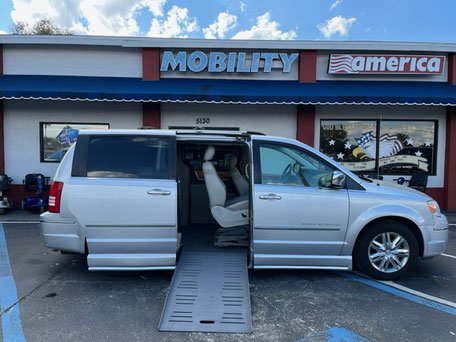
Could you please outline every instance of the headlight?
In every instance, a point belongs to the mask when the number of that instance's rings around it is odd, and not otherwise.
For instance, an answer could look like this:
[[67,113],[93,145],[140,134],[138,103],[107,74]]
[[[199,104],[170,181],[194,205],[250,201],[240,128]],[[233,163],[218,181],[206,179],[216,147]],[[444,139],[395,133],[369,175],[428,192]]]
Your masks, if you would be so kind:
[[440,209],[438,203],[436,201],[432,200],[430,201],[428,201],[427,204],[432,214],[438,217],[442,216],[441,215]]

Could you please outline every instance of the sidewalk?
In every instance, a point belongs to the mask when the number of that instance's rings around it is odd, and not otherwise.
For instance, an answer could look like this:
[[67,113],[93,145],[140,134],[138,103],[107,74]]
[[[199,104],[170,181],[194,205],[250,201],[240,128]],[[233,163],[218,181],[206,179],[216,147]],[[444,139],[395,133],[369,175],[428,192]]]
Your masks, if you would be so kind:
[[11,209],[13,210],[8,210],[5,215],[0,215],[0,223],[15,222],[39,222],[39,215],[40,215],[38,211],[23,211],[19,209]]
[[447,217],[450,224],[456,224],[456,211],[443,211],[443,214]]

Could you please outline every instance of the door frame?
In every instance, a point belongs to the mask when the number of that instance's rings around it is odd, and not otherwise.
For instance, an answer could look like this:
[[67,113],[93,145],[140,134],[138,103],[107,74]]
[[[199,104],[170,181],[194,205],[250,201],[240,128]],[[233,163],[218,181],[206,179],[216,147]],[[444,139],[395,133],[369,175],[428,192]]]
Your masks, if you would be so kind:
[[[336,269],[347,270],[351,269],[351,265],[352,261],[350,256],[333,255],[315,256],[315,260],[321,259],[321,261],[329,258],[331,266],[327,265],[323,266],[318,264],[311,266],[283,266],[279,265],[263,266],[255,266],[254,257],[255,214],[253,204],[253,196],[255,196],[255,185],[262,185],[261,180],[260,146],[263,144],[272,144],[302,150],[308,153],[313,157],[320,161],[334,170],[338,170],[342,172],[346,175],[346,181],[344,189],[347,193],[347,200],[349,200],[348,195],[348,190],[353,188],[357,189],[359,188],[353,185],[354,181],[344,171],[340,170],[338,166],[326,160],[312,151],[304,147],[294,143],[281,141],[270,139],[263,139],[260,137],[252,140],[252,167],[253,183],[251,183],[252,191],[252,202],[251,206],[252,214],[252,239],[251,237],[252,251],[251,253],[253,262],[253,268],[263,268],[267,269],[280,268],[290,268],[313,269],[321,268],[322,269]],[[345,230],[344,241],[347,233],[348,225]]]
[[[169,144],[168,149],[168,172],[166,178],[120,178],[128,182],[128,179],[133,181],[137,180],[154,182],[155,181],[174,182],[176,190],[174,208],[176,219],[174,230],[174,238],[176,242],[176,246],[173,253],[150,253],[149,260],[157,260],[159,264],[145,264],[140,262],[136,265],[131,264],[125,266],[121,259],[118,261],[110,257],[111,253],[93,253],[99,260],[99,264],[88,268],[94,270],[121,270],[130,269],[141,270],[164,269],[174,269],[176,264],[177,257],[179,250],[179,245],[178,224],[177,217],[178,213],[177,208],[177,190],[176,167],[176,135],[174,132],[161,134],[156,132],[152,132],[136,133],[131,131],[119,132],[112,132],[106,131],[83,134],[79,135],[75,148],[73,159],[71,175],[70,180],[74,180],[75,182],[99,179],[100,180],[110,180],[114,181],[117,178],[103,177],[88,177],[87,173],[90,139],[93,137],[139,137],[167,139]],[[87,244],[87,227],[83,225],[84,233],[84,239]],[[134,258],[135,253],[127,252],[124,256]],[[173,264],[167,264],[166,260],[174,259]],[[151,227],[155,226],[151,223],[147,225]],[[160,264],[160,262],[165,262],[165,264]],[[90,254],[89,249],[86,251]]]

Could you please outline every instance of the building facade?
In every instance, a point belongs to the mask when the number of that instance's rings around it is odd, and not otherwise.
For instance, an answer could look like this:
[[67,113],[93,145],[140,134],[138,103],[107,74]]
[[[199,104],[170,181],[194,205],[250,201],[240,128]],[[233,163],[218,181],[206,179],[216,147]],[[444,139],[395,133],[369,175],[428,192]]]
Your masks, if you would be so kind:
[[62,156],[76,140],[78,130],[86,128],[135,128],[147,126],[165,129],[192,128],[245,130],[297,139],[323,152],[354,172],[395,181],[401,178],[409,180],[414,173],[428,174],[427,193],[445,209],[456,210],[456,44],[368,42],[251,41],[65,36],[15,36],[1,35],[0,40],[0,173],[6,173],[13,178],[12,196],[17,205],[25,195],[21,183],[26,173],[41,173],[52,178]]

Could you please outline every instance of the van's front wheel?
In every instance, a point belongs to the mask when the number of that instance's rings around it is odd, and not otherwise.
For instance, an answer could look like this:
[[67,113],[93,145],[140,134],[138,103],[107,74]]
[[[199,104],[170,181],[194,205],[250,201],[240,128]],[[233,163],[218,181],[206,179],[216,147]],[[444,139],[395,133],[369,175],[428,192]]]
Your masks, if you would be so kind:
[[396,279],[407,273],[415,267],[418,257],[418,242],[412,231],[407,227],[399,222],[391,221],[379,221],[370,226],[366,232],[360,237],[355,254],[356,260],[362,272],[371,277],[382,280],[391,280]]

